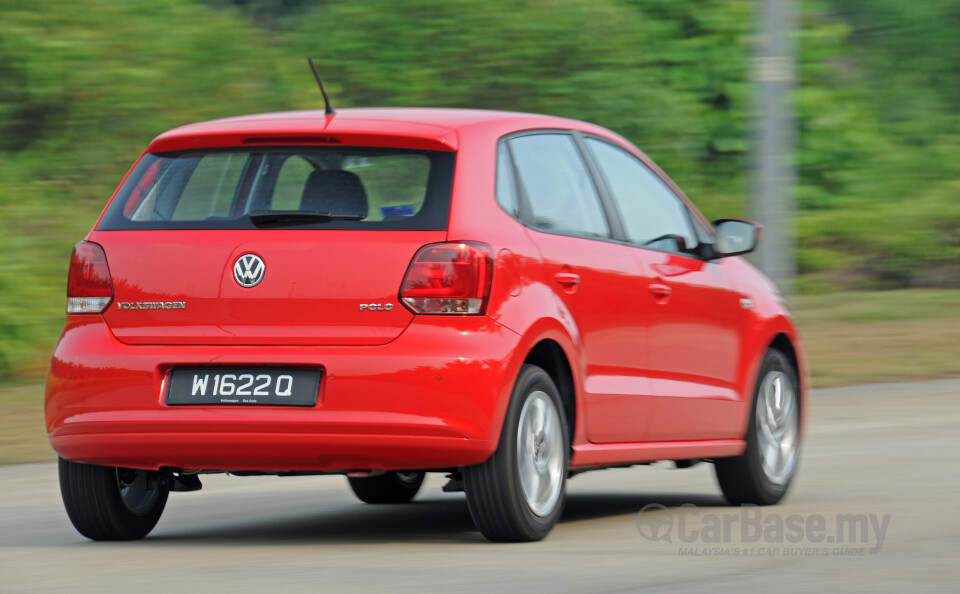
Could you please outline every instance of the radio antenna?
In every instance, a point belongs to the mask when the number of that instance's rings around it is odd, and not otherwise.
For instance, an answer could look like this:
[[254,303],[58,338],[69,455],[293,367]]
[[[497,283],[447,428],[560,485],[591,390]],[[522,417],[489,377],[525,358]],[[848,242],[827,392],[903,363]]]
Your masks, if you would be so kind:
[[315,78],[317,82],[325,104],[325,115],[334,115],[336,112],[325,90],[316,66],[312,57],[308,57],[308,62]]

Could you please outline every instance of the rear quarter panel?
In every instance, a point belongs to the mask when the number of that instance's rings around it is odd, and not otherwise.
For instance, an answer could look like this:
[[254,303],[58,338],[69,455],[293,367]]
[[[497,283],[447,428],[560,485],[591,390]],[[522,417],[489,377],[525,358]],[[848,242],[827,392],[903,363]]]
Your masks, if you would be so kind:
[[[582,409],[583,365],[579,331],[574,320],[552,288],[541,276],[542,258],[523,225],[504,211],[496,202],[495,189],[497,143],[502,136],[520,129],[551,127],[538,119],[507,124],[502,123],[478,125],[459,130],[460,139],[448,232],[450,241],[465,240],[481,241],[491,246],[495,259],[494,275],[487,315],[521,336],[524,347],[516,352],[510,367],[518,372],[530,351],[542,340],[553,340],[563,350],[570,365],[577,392],[576,405],[577,424],[573,438],[574,444],[586,442],[584,427],[587,412]],[[501,425],[512,389],[512,385],[505,388],[500,421]]]

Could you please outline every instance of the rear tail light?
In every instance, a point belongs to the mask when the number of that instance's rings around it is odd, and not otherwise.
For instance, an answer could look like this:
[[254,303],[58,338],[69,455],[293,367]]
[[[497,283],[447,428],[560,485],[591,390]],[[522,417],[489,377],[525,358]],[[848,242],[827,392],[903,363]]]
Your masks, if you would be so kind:
[[84,313],[100,313],[107,307],[113,297],[113,289],[109,270],[103,248],[97,244],[88,242],[80,242],[75,246],[72,254],[68,278],[67,297],[67,313],[73,314]]
[[490,247],[481,243],[465,241],[461,242],[428,245],[421,248],[414,257],[408,269],[400,291],[401,300],[413,313],[434,314],[482,314],[485,310],[492,278],[492,259]]

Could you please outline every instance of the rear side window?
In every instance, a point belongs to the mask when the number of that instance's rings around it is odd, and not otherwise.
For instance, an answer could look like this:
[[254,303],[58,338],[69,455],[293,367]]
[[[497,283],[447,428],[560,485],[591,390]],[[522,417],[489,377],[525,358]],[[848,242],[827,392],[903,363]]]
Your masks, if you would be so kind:
[[513,155],[518,177],[530,210],[530,224],[540,229],[554,233],[600,237],[609,237],[609,229],[595,188],[572,138],[568,134],[554,134],[529,135],[512,138],[508,141]]
[[497,201],[504,210],[513,216],[520,218],[518,202],[516,192],[516,181],[514,176],[513,165],[509,150],[505,142],[501,142],[498,146],[496,177],[496,193]]
[[669,188],[664,182],[638,159],[626,151],[599,139],[589,138],[585,141],[594,155],[622,217],[627,237],[632,243],[666,251],[678,251],[677,241],[667,236],[673,235],[683,238],[687,249],[697,245],[696,236],[690,221],[690,214],[682,201]]
[[[102,230],[137,229],[250,228],[267,224],[271,226],[347,229],[362,228],[434,230],[446,229],[455,155],[447,152],[357,148],[270,148],[198,151],[145,155],[118,193],[98,228]],[[311,218],[287,215],[328,215]]]

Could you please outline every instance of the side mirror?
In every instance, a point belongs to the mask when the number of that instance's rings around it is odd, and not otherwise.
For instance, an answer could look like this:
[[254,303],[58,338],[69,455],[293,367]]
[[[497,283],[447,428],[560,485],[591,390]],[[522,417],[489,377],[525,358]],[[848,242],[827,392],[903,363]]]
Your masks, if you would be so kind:
[[762,226],[754,222],[740,219],[718,219],[712,223],[715,230],[715,239],[714,252],[716,257],[726,257],[749,253],[755,249],[762,233]]

